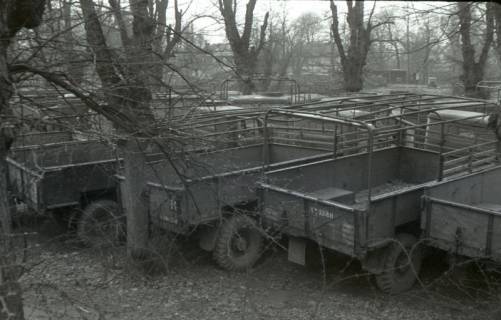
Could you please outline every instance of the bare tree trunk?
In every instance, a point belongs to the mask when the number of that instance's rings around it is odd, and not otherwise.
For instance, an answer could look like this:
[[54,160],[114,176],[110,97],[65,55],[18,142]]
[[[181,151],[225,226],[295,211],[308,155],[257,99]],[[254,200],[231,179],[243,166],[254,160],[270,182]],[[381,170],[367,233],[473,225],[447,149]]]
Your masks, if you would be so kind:
[[83,63],[78,62],[80,55],[75,49],[75,40],[72,29],[71,3],[67,0],[64,0],[62,9],[63,13],[64,23],[64,38],[65,42],[63,47],[64,53],[63,53],[68,76],[71,78],[74,83],[81,83],[83,79],[84,74],[83,69]]
[[333,0],[330,1],[333,22],[331,26],[333,37],[338,50],[343,71],[345,90],[349,92],[357,92],[363,89],[363,71],[367,58],[371,43],[371,31],[379,25],[372,25],[371,20],[374,10],[372,10],[367,21],[367,25],[364,25],[364,1],[346,1],[348,7],[347,20],[350,32],[348,49],[346,52],[339,31],[339,25],[337,7]]
[[[2,234],[11,234],[11,216],[9,202],[9,198],[7,181],[7,163],[5,159],[7,155],[6,148],[2,146],[0,149],[0,197],[0,207],[1,219],[0,223],[2,231]],[[0,143],[5,146],[5,137],[0,135]]]
[[343,73],[345,88],[346,91],[351,92],[357,92],[363,89],[363,70],[365,63],[360,56],[355,55],[348,58],[343,65]]
[[335,53],[336,47],[335,49],[335,44],[334,44],[332,32],[330,34],[331,39],[330,40],[330,61],[331,75],[330,73],[331,79],[335,79],[337,76],[336,64],[337,56]]
[[495,23],[496,41],[494,47],[495,48],[498,60],[498,63],[501,64],[501,6],[497,3],[492,3],[493,11],[493,12]]
[[257,58],[264,45],[265,36],[269,14],[266,13],[263,24],[261,25],[259,41],[257,47],[250,46],[250,40],[251,36],[254,10],[257,0],[249,0],[246,7],[244,28],[242,34],[239,33],[236,20],[236,2],[233,0],[219,0],[219,8],[225,23],[225,31],[233,53],[233,57],[236,68],[236,72],[243,94],[249,94],[255,91],[255,87],[252,81],[252,78],[256,72]]
[[134,258],[142,258],[145,254],[146,245],[148,241],[149,233],[149,225],[148,204],[144,194],[146,184],[145,173],[147,169],[147,165],[145,159],[145,155],[138,140],[131,138],[121,143],[120,148],[124,156],[124,175],[126,178],[126,182],[122,184],[121,194],[123,195],[123,204],[127,217],[127,245],[128,255]]
[[10,108],[8,104],[12,91],[12,87],[10,82],[6,59],[8,42],[4,41],[0,41],[0,220],[1,230],[3,235],[11,233],[11,219],[9,207],[9,199],[7,185],[7,166],[6,157],[13,138],[8,123],[11,123],[12,119],[8,116]]
[[396,58],[396,68],[399,69],[401,68],[401,63],[400,54],[398,46],[398,43],[394,43],[395,52]]
[[[106,44],[103,32],[97,15],[92,0],[80,0],[81,5],[84,16],[87,39],[96,57],[96,70],[105,89],[105,97],[109,105],[118,114],[122,115],[122,119],[114,117],[110,119],[118,130],[129,135],[129,141],[120,145],[124,157],[126,181],[124,181],[122,197],[124,201],[127,220],[127,239],[128,253],[130,257],[142,257],[147,244],[148,236],[148,212],[142,196],[145,187],[144,178],[145,161],[144,156],[138,154],[140,150],[135,142],[136,138],[151,136],[155,134],[154,124],[155,120],[150,106],[152,98],[151,91],[149,87],[149,77],[153,70],[153,23],[147,12],[147,1],[141,0],[129,0],[131,11],[134,17],[133,24],[133,33],[131,39],[122,39],[122,42],[128,45],[125,49],[127,56],[128,65],[121,65],[113,59],[113,54]],[[122,37],[127,33],[122,30]]]
[[239,77],[238,78],[241,90],[243,94],[251,94],[256,91],[256,87],[252,79],[255,73],[257,59],[253,58],[253,57],[246,54],[234,54],[234,59],[236,66],[236,72]]
[[463,59],[462,68],[463,66],[463,74],[461,77],[464,87],[465,96],[472,97],[483,97],[482,93],[478,91],[476,85],[482,80],[483,80],[485,67],[488,57],[488,53],[493,40],[494,22],[491,3],[486,3],[486,16],[485,14],[486,23],[484,43],[479,56],[478,61],[475,61],[475,47],[471,40],[471,30],[472,20],[471,9],[472,3],[464,2],[457,2],[460,27],[461,44],[461,48]]
[[9,1],[0,1],[0,181],[0,215],[4,235],[10,232],[10,216],[9,201],[7,187],[7,175],[6,156],[9,150],[14,137],[14,121],[9,104],[9,100],[12,94],[12,87],[7,62],[7,51],[11,41],[22,27],[33,28],[39,25],[45,8],[45,0],[39,0],[35,1],[31,0],[11,0]]
[[[148,1],[148,12],[145,12],[145,19],[136,19],[136,21],[143,20],[138,24],[150,24],[151,30],[148,31],[148,40],[142,44],[148,43],[150,53],[149,62],[155,68],[154,72],[150,72],[147,78],[147,83],[150,88],[161,89],[163,77],[166,67],[165,63],[172,55],[173,50],[181,40],[183,14],[178,5],[178,0],[174,0],[174,26],[167,24],[167,11],[170,0],[158,0],[154,1]],[[132,38],[128,35],[125,22],[122,15],[120,1],[114,0],[109,0],[110,4],[112,8],[116,24],[120,32],[123,45],[127,48],[133,48],[132,45],[138,34],[132,36]]]
[[[116,59],[117,55],[107,46],[99,18],[93,0],[80,0],[88,44],[95,58],[95,67],[103,88],[106,104],[99,104],[90,98],[77,88],[58,75],[24,65],[11,66],[11,71],[16,72],[26,71],[40,75],[50,81],[74,93],[93,110],[103,115],[113,123],[119,133],[127,135],[132,141],[140,137],[150,137],[156,135],[155,119],[150,106],[152,97],[148,84],[149,72],[153,71],[152,50],[152,35],[153,25],[147,13],[148,2],[143,0],[129,0],[130,9],[133,15],[133,32],[130,41],[125,41],[126,64]],[[142,202],[141,196],[145,187],[143,177],[144,157],[137,157],[137,146],[128,142],[120,145],[123,150],[126,172],[131,175],[125,181],[122,197],[127,200],[126,204],[128,220],[133,221],[133,226],[128,232],[128,252],[131,257],[143,256],[143,250],[146,246],[148,235],[148,213]]]
[[[7,180],[7,166],[6,157],[14,137],[13,126],[14,121],[9,104],[9,100],[12,94],[12,88],[7,61],[7,51],[11,41],[22,27],[33,28],[40,24],[45,6],[45,0],[39,0],[35,1],[31,0],[2,0],[0,3],[0,218],[1,230],[0,237],[5,237],[11,233],[11,220]],[[22,297],[22,291],[16,276],[4,274],[4,266],[0,263],[0,319],[24,320]]]

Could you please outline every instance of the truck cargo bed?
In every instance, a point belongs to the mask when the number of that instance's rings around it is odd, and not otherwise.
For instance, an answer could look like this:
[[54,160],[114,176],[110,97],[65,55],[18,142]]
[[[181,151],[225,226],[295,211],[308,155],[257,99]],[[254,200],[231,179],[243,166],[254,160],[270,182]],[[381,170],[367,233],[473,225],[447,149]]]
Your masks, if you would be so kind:
[[[188,157],[159,162],[152,165],[147,173],[150,189],[150,213],[153,221],[165,227],[176,229],[183,226],[199,224],[220,217],[222,209],[235,205],[256,201],[255,184],[260,177],[260,173],[263,168],[263,144],[201,154],[193,154]],[[268,148],[269,163],[268,168],[273,168],[331,157],[333,153],[327,153],[323,150],[290,145],[270,144]]]
[[[272,171],[266,173],[267,183],[261,183],[261,201],[264,219],[277,230],[285,230],[290,235],[309,238],[320,242],[326,247],[354,256],[363,248],[392,236],[395,227],[417,220],[420,214],[419,206],[423,185],[437,178],[439,159],[436,153],[404,147],[394,147],[373,152],[371,164],[372,176],[368,178],[367,154],[355,155],[320,161]],[[367,188],[370,180],[371,186]]]
[[25,202],[33,209],[37,211],[79,204],[83,195],[89,192],[105,192],[116,188],[115,176],[118,160],[112,147],[98,141],[71,141],[67,142],[31,146],[13,149],[7,160],[9,165],[9,183],[15,195],[21,200]]
[[421,226],[427,239],[430,240],[430,244],[443,250],[472,258],[489,258],[501,263],[501,199],[497,190],[501,182],[501,168],[497,167],[483,172],[454,179],[426,188],[424,199],[424,208],[422,212],[422,222]]

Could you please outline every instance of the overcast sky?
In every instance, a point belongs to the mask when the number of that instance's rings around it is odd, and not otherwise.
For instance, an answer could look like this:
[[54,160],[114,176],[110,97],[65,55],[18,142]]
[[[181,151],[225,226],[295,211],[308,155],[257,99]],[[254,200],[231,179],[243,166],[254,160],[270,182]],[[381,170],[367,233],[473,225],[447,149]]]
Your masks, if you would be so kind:
[[[303,14],[309,12],[314,13],[325,19],[329,17],[330,13],[330,5],[328,0],[258,0],[256,6],[255,15],[256,19],[262,19],[268,10],[270,14],[286,12],[290,22]],[[449,2],[427,1],[376,1],[376,12],[383,9],[394,9],[403,8],[410,6],[420,10],[427,10],[433,8],[449,7],[453,4]],[[195,31],[204,35],[208,41],[212,43],[221,42],[225,40],[223,26],[219,23],[209,18],[198,19],[194,24]],[[210,15],[220,17],[217,7],[217,0],[180,0],[180,7],[186,8],[187,3],[191,3],[186,15],[192,17],[198,15]],[[237,0],[238,6],[238,11],[241,15],[240,20],[242,22],[247,0]],[[336,1],[340,15],[346,12],[346,5],[345,1]],[[366,1],[366,13],[372,8],[373,1]]]

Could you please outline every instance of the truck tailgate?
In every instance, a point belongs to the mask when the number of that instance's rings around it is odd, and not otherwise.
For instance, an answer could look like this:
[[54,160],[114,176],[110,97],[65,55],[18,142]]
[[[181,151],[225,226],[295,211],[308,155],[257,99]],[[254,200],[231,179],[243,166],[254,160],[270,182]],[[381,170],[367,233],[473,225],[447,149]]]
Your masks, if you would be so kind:
[[39,202],[39,190],[40,180],[42,179],[42,175],[30,169],[25,167],[19,163],[8,157],[7,158],[9,178],[9,184],[12,189],[13,194],[24,202],[31,208],[38,210]]
[[155,225],[159,225],[162,227],[172,231],[181,231],[184,225],[181,220],[181,207],[185,205],[185,193],[182,188],[170,187],[154,183],[148,183],[148,201],[150,221]]
[[360,226],[363,222],[362,213],[349,206],[336,202],[325,200],[308,195],[263,183],[259,183],[260,202],[263,220],[268,224],[272,225],[283,232],[293,236],[309,238],[326,247],[352,256],[356,255],[361,235],[360,230]]
[[427,188],[423,197],[423,209],[421,215],[421,225],[425,238],[430,239],[432,245],[444,250],[473,258],[491,258],[501,262],[501,204],[499,200],[499,182],[501,178],[501,168],[498,167],[487,171],[448,181]]
[[464,204],[457,202],[425,196],[424,199],[424,209],[422,213],[422,228],[424,229],[426,238],[431,240],[437,247],[450,252],[475,258],[490,257],[499,260],[501,259],[501,208],[499,205],[493,206],[487,203],[477,203],[473,206]]

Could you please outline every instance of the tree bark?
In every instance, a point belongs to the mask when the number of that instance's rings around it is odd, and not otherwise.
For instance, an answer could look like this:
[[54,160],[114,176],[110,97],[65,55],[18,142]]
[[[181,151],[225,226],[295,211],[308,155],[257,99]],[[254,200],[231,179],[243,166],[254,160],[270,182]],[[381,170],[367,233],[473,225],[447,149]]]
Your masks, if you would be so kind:
[[12,86],[9,78],[9,74],[7,64],[7,47],[10,42],[4,41],[0,41],[0,220],[1,230],[3,235],[11,233],[11,218],[9,206],[9,198],[7,186],[8,177],[7,176],[7,166],[6,157],[13,139],[13,134],[11,126],[13,120],[10,115],[10,108],[8,104],[10,98],[12,94]]
[[344,80],[345,90],[349,92],[357,92],[363,90],[363,69],[365,65],[365,62],[363,62],[361,56],[355,55],[348,58],[343,65],[343,76]]
[[165,61],[168,61],[173,55],[174,49],[181,41],[181,35],[183,32],[182,24],[183,18],[183,13],[178,6],[178,0],[174,0],[174,27],[171,24],[167,25],[166,12],[168,0],[157,0],[160,8],[157,7],[158,14],[157,15],[155,38],[154,49],[155,55],[159,55],[162,60],[158,70],[159,74],[160,74],[159,79],[153,79],[155,84],[158,85],[164,79],[164,75],[166,68]]
[[148,169],[142,147],[140,142],[132,137],[127,140],[120,143],[119,147],[122,152],[124,159],[124,175],[127,179],[122,185],[121,193],[122,195],[122,203],[127,216],[127,248],[128,256],[139,260],[145,256],[149,235],[149,226],[148,203],[144,193],[146,184],[145,173]]
[[148,211],[142,195],[145,187],[144,174],[146,165],[144,156],[134,139],[154,136],[156,132],[154,125],[156,120],[150,107],[152,96],[148,81],[154,67],[153,50],[153,35],[154,27],[151,18],[148,14],[148,1],[142,0],[130,0],[129,4],[133,15],[133,31],[129,46],[125,48],[128,65],[121,65],[113,59],[113,54],[106,44],[103,32],[97,15],[92,0],[80,0],[82,11],[84,15],[87,40],[96,56],[96,70],[101,80],[107,102],[117,113],[122,115],[121,120],[114,117],[109,118],[117,129],[128,136],[128,141],[120,144],[119,148],[123,153],[126,178],[122,186],[122,198],[127,219],[127,249],[129,257],[135,258],[144,256],[148,238]]
[[125,201],[127,219],[134,222],[128,224],[128,252],[130,257],[142,257],[147,243],[148,235],[148,211],[141,196],[145,186],[143,178],[144,170],[144,157],[137,156],[138,148],[133,142],[137,138],[155,136],[156,131],[154,114],[150,108],[151,98],[151,92],[148,83],[149,72],[153,71],[152,48],[152,37],[153,25],[147,13],[148,0],[129,0],[130,7],[133,17],[133,32],[125,49],[126,63],[119,62],[116,54],[107,46],[99,18],[92,0],[80,0],[88,44],[95,58],[95,67],[103,88],[104,96],[107,103],[103,105],[98,104],[62,76],[25,65],[16,65],[9,68],[13,72],[31,72],[39,75],[69,91],[74,93],[93,110],[103,115],[113,123],[119,133],[124,135],[132,141],[120,145],[124,157],[125,169],[128,176],[124,183],[122,197]]
[[84,69],[82,64],[77,61],[81,56],[79,52],[77,52],[75,46],[76,44],[72,29],[72,23],[71,4],[69,0],[64,0],[62,9],[63,13],[64,27],[64,38],[65,42],[63,48],[64,52],[65,64],[68,75],[74,83],[82,83],[83,78],[84,74]]
[[483,92],[478,90],[476,86],[484,77],[484,72],[488,57],[488,53],[493,40],[494,24],[494,20],[492,12],[492,3],[486,3],[486,12],[485,16],[486,22],[484,40],[478,60],[477,62],[475,58],[475,45],[472,43],[471,34],[472,19],[471,10],[472,3],[466,2],[457,2],[461,42],[461,49],[463,60],[462,66],[463,72],[461,77],[464,87],[464,95],[470,97],[485,98]]
[[11,223],[9,200],[7,188],[7,171],[6,156],[9,150],[15,134],[14,129],[15,120],[9,105],[9,100],[12,94],[12,85],[9,71],[7,63],[7,51],[11,41],[22,27],[33,28],[39,25],[45,8],[45,0],[11,0],[9,1],[0,1],[0,181],[0,215],[3,234],[10,233]]
[[265,37],[268,21],[269,13],[267,12],[265,16],[264,21],[260,29],[260,35],[257,46],[250,46],[250,40],[252,28],[254,10],[257,0],[249,0],[246,7],[244,27],[241,35],[237,29],[236,15],[236,10],[234,0],[219,0],[219,8],[225,23],[225,29],[226,35],[233,53],[236,74],[239,81],[241,90],[243,94],[250,94],[254,92],[256,88],[252,81],[252,78],[256,72],[257,58],[263,47],[265,42]]
[[346,51],[341,38],[339,30],[339,24],[337,8],[333,0],[330,0],[330,4],[333,22],[331,26],[333,37],[338,51],[343,72],[344,84],[345,90],[349,92],[357,92],[363,89],[363,73],[371,43],[371,32],[376,27],[371,24],[372,10],[366,25],[364,25],[364,1],[346,1],[348,8],[347,17],[347,21],[349,29],[349,42],[347,51]]
[[494,46],[497,56],[498,60],[498,64],[501,64],[501,6],[497,3],[492,3],[493,13],[495,24],[496,41]]
[[[9,104],[9,100],[12,94],[12,86],[7,61],[7,51],[11,41],[22,27],[33,28],[40,24],[45,6],[45,0],[2,0],[0,3],[0,218],[1,230],[0,237],[7,237],[11,232],[11,222],[10,205],[7,182],[7,166],[6,157],[14,137],[14,119]],[[6,318],[16,320],[20,320],[24,319],[22,296],[22,291],[16,277],[4,277],[4,266],[0,264],[0,298],[0,319]]]

